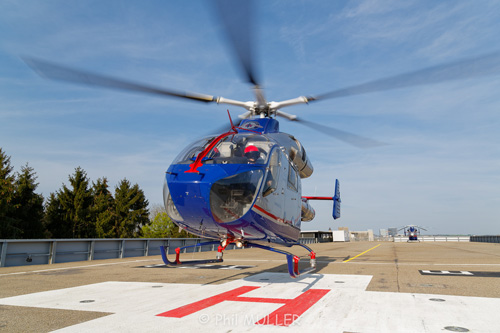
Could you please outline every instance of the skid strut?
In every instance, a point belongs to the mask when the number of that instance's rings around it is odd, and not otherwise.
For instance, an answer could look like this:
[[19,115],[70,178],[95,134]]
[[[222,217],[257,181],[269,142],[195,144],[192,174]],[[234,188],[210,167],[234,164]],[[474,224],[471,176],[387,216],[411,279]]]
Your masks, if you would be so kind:
[[[185,246],[175,249],[176,255],[176,259],[172,262],[168,260],[166,251],[164,246],[160,246],[161,255],[164,262],[167,266],[186,265],[192,265],[201,264],[214,263],[223,262],[222,256],[223,254],[222,252],[225,248],[231,242],[227,242],[226,246],[221,246],[219,241],[212,241],[208,242],[204,242],[198,243],[194,245]],[[180,260],[180,254],[183,249],[199,246],[207,245],[211,245],[214,244],[219,244],[218,251],[215,259],[201,260],[194,260],[182,262]]]
[[289,275],[293,278],[297,278],[298,276],[312,272],[316,269],[316,255],[314,251],[307,246],[299,243],[295,244],[303,247],[310,252],[309,256],[311,257],[310,262],[310,267],[303,270],[299,271],[298,265],[300,258],[297,256],[291,253],[271,247],[253,243],[247,241],[246,245],[259,248],[270,251],[283,254],[286,256]]

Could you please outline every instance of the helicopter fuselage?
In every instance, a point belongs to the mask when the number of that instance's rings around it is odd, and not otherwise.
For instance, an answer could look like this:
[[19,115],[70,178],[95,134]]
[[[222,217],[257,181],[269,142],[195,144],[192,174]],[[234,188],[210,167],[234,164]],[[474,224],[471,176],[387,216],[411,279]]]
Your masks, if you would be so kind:
[[418,229],[417,229],[414,227],[410,227],[409,229],[408,227],[408,232],[409,240],[418,240]]
[[[279,122],[271,118],[244,119],[239,127],[221,135],[204,138],[188,146],[174,161],[167,171],[164,186],[164,200],[167,213],[177,225],[191,233],[204,238],[215,239],[233,239],[264,243],[276,243],[284,245],[297,245],[302,220],[307,221],[314,218],[314,211],[301,195],[301,178],[309,177],[314,170],[300,142],[290,135],[279,131]],[[249,150],[254,152],[252,157]]]

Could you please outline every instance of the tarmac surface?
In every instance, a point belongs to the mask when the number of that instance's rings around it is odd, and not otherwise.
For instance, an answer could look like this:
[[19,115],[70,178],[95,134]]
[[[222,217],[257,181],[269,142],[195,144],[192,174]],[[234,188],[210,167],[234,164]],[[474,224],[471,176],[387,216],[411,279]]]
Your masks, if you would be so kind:
[[[196,330],[237,331],[280,331],[379,332],[383,331],[400,332],[500,332],[500,244],[457,242],[396,243],[389,242],[353,242],[349,243],[325,243],[309,245],[317,254],[317,271],[294,279],[288,276],[285,257],[279,254],[258,249],[229,250],[224,252],[224,262],[204,266],[166,267],[159,256],[68,263],[47,265],[0,268],[0,332],[47,332],[57,330],[68,332],[130,332],[134,331],[185,332]],[[181,254],[181,260],[200,259],[213,259],[215,252]],[[288,249],[301,257],[300,268],[309,266],[307,251],[299,246]]]

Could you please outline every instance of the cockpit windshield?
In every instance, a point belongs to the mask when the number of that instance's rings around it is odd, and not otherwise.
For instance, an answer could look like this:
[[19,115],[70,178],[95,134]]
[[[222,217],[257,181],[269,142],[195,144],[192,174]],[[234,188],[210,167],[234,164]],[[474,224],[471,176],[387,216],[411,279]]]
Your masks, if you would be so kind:
[[210,151],[205,151],[217,137],[210,137],[204,138],[192,144],[182,151],[174,161],[174,164],[190,164],[195,161],[199,154],[204,154],[202,160],[202,164],[265,164],[268,158],[271,148],[276,144],[264,135],[245,132],[231,135],[224,137],[214,144]]

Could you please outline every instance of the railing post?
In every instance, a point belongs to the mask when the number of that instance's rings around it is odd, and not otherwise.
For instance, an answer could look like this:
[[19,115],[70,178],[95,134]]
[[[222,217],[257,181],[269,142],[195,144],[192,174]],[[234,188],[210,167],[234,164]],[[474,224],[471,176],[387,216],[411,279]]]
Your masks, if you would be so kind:
[[147,239],[146,242],[145,247],[145,251],[144,256],[149,256],[149,251],[150,239]]
[[88,260],[90,261],[94,259],[95,240],[92,240],[89,245],[89,247]]
[[50,246],[50,252],[49,257],[48,264],[54,264],[55,262],[57,247],[57,242],[54,240],[52,240]]
[[125,246],[125,240],[123,239],[120,244],[121,244],[120,247],[119,259],[120,258],[124,258]]
[[7,249],[8,242],[7,240],[2,243],[2,250],[0,256],[0,267],[5,267],[5,263],[6,259]]

